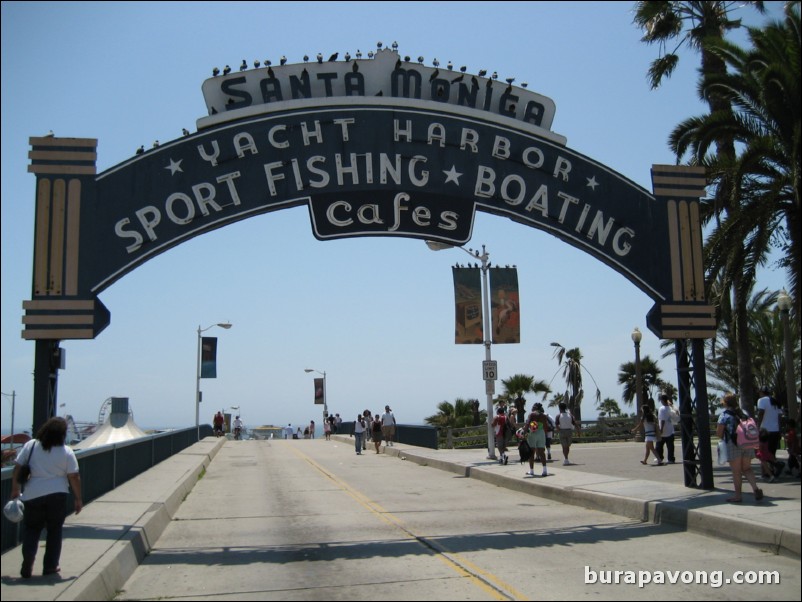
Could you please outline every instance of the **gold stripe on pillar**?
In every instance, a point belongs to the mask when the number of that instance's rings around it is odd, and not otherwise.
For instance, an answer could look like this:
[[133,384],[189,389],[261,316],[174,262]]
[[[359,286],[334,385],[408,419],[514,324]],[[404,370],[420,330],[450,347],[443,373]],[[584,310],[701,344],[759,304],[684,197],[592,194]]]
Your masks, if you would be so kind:
[[52,206],[51,239],[49,273],[49,287],[48,294],[53,295],[61,295],[63,291],[63,275],[64,241],[65,236],[64,232],[66,201],[66,182],[62,178],[54,181]]
[[65,295],[76,295],[78,291],[79,252],[80,234],[81,185],[80,180],[73,179],[68,183],[67,208],[66,239],[65,288]]
[[39,179],[38,188],[36,214],[36,227],[34,261],[34,295],[45,295],[48,288],[48,259],[51,195],[51,181],[47,179]]

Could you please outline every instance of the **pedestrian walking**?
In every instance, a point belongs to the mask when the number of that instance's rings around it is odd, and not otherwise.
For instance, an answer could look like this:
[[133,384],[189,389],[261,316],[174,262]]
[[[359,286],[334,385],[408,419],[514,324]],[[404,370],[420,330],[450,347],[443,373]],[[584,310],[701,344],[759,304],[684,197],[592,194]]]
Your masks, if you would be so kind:
[[382,424],[381,419],[379,414],[376,414],[374,418],[371,423],[371,434],[373,442],[375,446],[376,452],[378,455],[380,452],[380,447],[383,435],[382,430]]
[[366,426],[363,414],[358,414],[354,424],[355,449],[357,455],[362,455],[362,441]]
[[381,416],[383,437],[387,446],[393,446],[393,442],[396,429],[396,421],[393,413],[388,404],[385,407],[385,413]]
[[362,450],[365,451],[367,450],[367,444],[368,440],[371,436],[371,427],[373,419],[371,410],[365,409],[362,414],[363,419],[365,424],[365,433],[362,440]]
[[656,420],[652,408],[645,404],[642,408],[642,415],[638,425],[630,431],[633,433],[637,432],[640,428],[644,428],[645,452],[644,460],[641,460],[641,464],[648,464],[649,455],[653,454],[657,460],[659,459],[655,450],[655,444],[657,439],[656,434]]
[[[82,505],[82,493],[78,462],[72,449],[66,445],[67,423],[62,417],[55,417],[48,420],[37,432],[36,438],[26,443],[19,455],[13,472],[10,499],[20,498],[25,503],[22,552],[23,558],[20,574],[23,579],[31,578],[42,529],[47,529],[46,545],[43,563],[43,575],[59,573],[63,526],[67,513],[67,495],[71,487],[73,493],[75,514],[81,513]],[[30,479],[22,483],[20,477],[24,465],[30,469]]]
[[499,464],[506,465],[508,462],[507,448],[508,426],[509,417],[505,415],[505,411],[503,406],[499,406],[497,410],[497,415],[493,418],[492,425],[494,429],[495,439],[495,443],[499,453]]
[[542,477],[548,476],[547,467],[547,462],[545,450],[546,438],[546,430],[548,423],[541,403],[535,403],[527,420],[526,430],[527,434],[527,442],[531,448],[533,453],[529,455],[529,463],[530,471],[524,476],[534,477],[534,463],[536,460],[542,463]]
[[716,435],[727,443],[727,454],[732,473],[735,495],[725,500],[730,503],[740,503],[742,499],[742,478],[746,478],[752,488],[755,500],[760,501],[764,496],[762,490],[758,488],[755,475],[750,463],[755,456],[755,449],[738,446],[736,433],[740,420],[747,418],[739,407],[737,395],[728,392],[722,399],[722,406],[724,410],[719,418]]
[[667,394],[660,394],[661,407],[658,412],[657,419],[657,442],[656,447],[657,465],[662,465],[666,459],[666,454],[663,450],[667,450],[667,464],[675,464],[675,431],[672,419],[671,404],[671,400]]
[[555,417],[555,421],[564,457],[563,465],[570,465],[569,456],[574,431],[579,431],[578,426],[574,418],[567,408],[567,404],[563,403],[559,403],[559,414]]
[[224,429],[225,419],[222,412],[218,411],[213,418],[213,425],[216,438],[224,435]]

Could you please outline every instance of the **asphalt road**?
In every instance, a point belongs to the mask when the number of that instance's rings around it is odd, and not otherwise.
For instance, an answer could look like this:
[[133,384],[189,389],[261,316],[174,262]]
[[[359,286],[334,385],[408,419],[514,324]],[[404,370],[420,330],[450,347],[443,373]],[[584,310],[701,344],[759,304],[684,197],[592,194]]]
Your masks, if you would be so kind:
[[[650,598],[662,600],[799,600],[800,582],[799,560],[661,525],[645,523],[540,498],[370,451],[358,457],[347,443],[320,440],[284,441],[229,441],[216,456],[148,556],[125,585],[117,599],[206,600],[492,600],[496,599],[625,600]],[[640,466],[637,445],[623,450],[619,470],[676,471],[681,483],[681,468]],[[579,465],[593,457],[591,446],[576,446],[570,457]],[[742,578],[779,580],[779,584],[736,585],[725,580]],[[666,471],[655,478],[670,478]]]

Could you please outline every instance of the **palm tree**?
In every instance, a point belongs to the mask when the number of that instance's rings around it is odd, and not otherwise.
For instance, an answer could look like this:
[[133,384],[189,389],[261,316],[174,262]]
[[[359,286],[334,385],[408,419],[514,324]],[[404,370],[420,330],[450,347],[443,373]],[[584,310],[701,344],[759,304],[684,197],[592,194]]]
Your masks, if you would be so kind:
[[[726,64],[705,42],[723,40],[725,33],[740,26],[740,20],[733,20],[728,17],[733,8],[742,4],[733,2],[699,0],[701,1],[641,1],[636,3],[635,23],[646,30],[642,40],[647,43],[659,43],[662,55],[651,64],[649,71],[650,82],[653,89],[672,73],[678,61],[677,50],[685,43],[701,54],[701,72],[703,77],[726,74]],[[746,301],[751,284],[745,283],[743,271],[739,267],[745,262],[740,250],[734,248],[728,259],[730,267],[728,285],[732,288],[734,303],[734,332],[746,333]],[[708,175],[717,185],[712,206],[707,207],[706,220],[717,218],[738,207],[738,200],[731,197],[730,172],[726,169],[708,170]],[[748,408],[754,404],[755,392],[751,367],[750,350],[745,336],[737,336],[735,340],[737,350],[740,392]],[[735,146],[732,137],[723,134],[714,141],[722,165],[734,164]],[[728,98],[714,92],[704,97],[712,113],[726,114],[732,110]],[[666,43],[679,40],[672,51],[666,53]],[[763,2],[748,2],[763,13]]]
[[552,397],[548,402],[547,407],[552,408],[558,407],[560,403],[568,403],[564,393],[555,393]]
[[504,388],[504,391],[500,397],[507,400],[515,405],[516,409],[518,422],[525,420],[525,403],[524,394],[529,393],[542,394],[544,399],[551,390],[546,382],[541,380],[535,380],[534,376],[522,374],[517,374],[501,381]]
[[[761,387],[765,387],[774,392],[775,396],[781,399],[785,399],[786,386],[784,377],[785,371],[782,324],[776,305],[777,294],[764,289],[752,296],[748,307],[749,313],[749,338],[751,346],[755,351],[753,355],[754,367],[757,383]],[[720,329],[717,338],[725,343],[722,347],[711,345],[708,351],[706,364],[713,379],[709,382],[712,389],[723,392],[735,390],[737,383],[737,371],[735,359],[730,352],[725,340],[729,335],[729,330],[725,327]],[[799,357],[800,341],[796,338],[793,351],[795,367],[799,365]]]
[[[647,355],[641,359],[641,382],[643,398],[645,403],[655,398],[655,389],[662,390],[669,384],[659,378],[662,371],[654,360]],[[619,368],[618,383],[624,386],[622,400],[628,405],[632,405],[633,400],[637,398],[637,388],[636,367],[635,362],[630,361],[622,364]]]
[[[582,375],[583,370],[589,375],[595,384],[595,380],[590,373],[581,363],[582,355],[579,348],[567,349],[558,343],[552,342],[551,346],[556,348],[553,356],[557,359],[558,364],[562,369],[566,384],[565,401],[572,414],[577,421],[581,421],[581,405],[584,394]],[[601,400],[601,392],[596,385],[596,402]]]
[[[664,79],[670,78],[679,61],[678,51],[685,44],[702,55],[702,71],[723,70],[724,65],[714,57],[708,55],[703,45],[703,41],[711,37],[723,38],[726,32],[741,26],[740,20],[730,20],[729,15],[731,9],[744,3],[717,1],[660,1],[647,0],[636,2],[634,22],[645,32],[641,40],[649,44],[657,43],[660,47],[660,56],[651,63],[648,73],[651,89],[658,88]],[[763,2],[745,2],[754,5],[758,11],[763,12]],[[671,42],[676,42],[676,46],[667,52],[667,45]]]
[[712,160],[731,172],[729,195],[738,203],[713,240],[716,262],[712,267],[720,271],[727,266],[726,259],[734,246],[746,248],[748,262],[745,266],[751,279],[757,266],[763,263],[772,246],[782,247],[786,252],[781,264],[788,269],[792,295],[796,300],[796,312],[799,316],[799,287],[802,250],[800,207],[801,138],[802,88],[800,84],[800,25],[799,2],[787,5],[785,22],[768,24],[764,29],[749,28],[749,36],[752,47],[747,50],[723,40],[714,40],[707,43],[709,51],[720,57],[730,69],[723,74],[707,74],[702,78],[701,91],[704,96],[716,95],[727,100],[735,110],[727,112],[712,111],[707,115],[690,119],[677,127],[672,135],[672,144],[679,157],[691,148],[695,160],[703,160],[713,140],[726,136],[738,143],[740,152],[733,162]]
[[599,412],[599,415],[602,416],[606,415],[612,417],[621,417],[621,410],[617,402],[610,398],[605,398],[603,401],[597,404],[596,408]]
[[[440,402],[437,407],[438,413],[423,419],[427,424],[438,427],[466,428],[474,425],[474,404],[479,402],[476,400],[465,400],[458,397],[453,404],[447,401]],[[486,411],[480,411],[480,424],[486,420]]]
[[[749,300],[759,266],[764,264],[771,249],[778,246],[786,249],[781,264],[789,269],[791,288],[798,317],[802,220],[800,214],[800,174],[802,170],[800,118],[802,90],[800,86],[800,20],[798,2],[787,5],[785,22],[767,25],[764,29],[748,29],[752,48],[746,50],[720,39],[706,41],[705,48],[729,66],[729,71],[703,74],[700,90],[704,97],[718,96],[729,104],[728,110],[711,109],[710,114],[690,119],[677,126],[671,136],[671,144],[679,158],[690,150],[694,161],[706,164],[723,176],[719,189],[729,200],[726,214],[708,240],[706,248],[709,277],[719,277],[733,288],[731,340],[736,342],[738,369],[738,390],[747,409],[753,407],[755,384],[749,339]],[[739,154],[708,154],[712,145],[722,137],[738,143]]]

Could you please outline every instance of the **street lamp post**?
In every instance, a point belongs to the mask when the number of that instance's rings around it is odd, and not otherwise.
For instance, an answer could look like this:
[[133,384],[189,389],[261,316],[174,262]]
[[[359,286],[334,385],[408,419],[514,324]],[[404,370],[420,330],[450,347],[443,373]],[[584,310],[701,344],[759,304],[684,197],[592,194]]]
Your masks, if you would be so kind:
[[[489,287],[489,254],[483,244],[481,255],[478,251],[468,250],[460,246],[450,245],[433,241],[426,241],[427,246],[432,250],[438,251],[443,249],[458,248],[472,257],[481,261],[481,269],[483,274],[482,283],[482,293],[484,317],[483,324],[483,330],[486,362],[491,362],[492,320],[490,312]],[[493,395],[495,391],[495,380],[486,380],[487,432],[487,439],[488,459],[496,460],[495,449],[495,441],[492,424],[493,416]]]
[[201,373],[202,349],[202,333],[216,326],[226,329],[230,329],[233,325],[230,323],[218,323],[202,329],[200,324],[197,331],[197,342],[196,385],[196,394],[195,398],[196,414],[196,437],[199,441],[199,410],[201,399],[200,385]]
[[783,330],[784,348],[785,376],[789,417],[795,423],[797,419],[797,413],[796,392],[793,359],[793,346],[790,328],[790,323],[789,314],[792,303],[792,300],[784,288],[778,296],[777,301],[778,308],[780,311]]
[[[636,419],[642,418],[643,398],[643,388],[640,353],[640,345],[642,338],[642,334],[636,326],[631,334],[635,349],[635,362],[636,384]],[[636,441],[640,442],[644,441],[644,434],[643,429],[639,429],[636,435]]]
[[[323,417],[324,423],[328,416],[327,405],[326,377],[326,371],[321,372],[310,368],[303,370],[307,373],[315,372],[323,376]],[[320,426],[323,428],[323,425]]]

